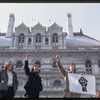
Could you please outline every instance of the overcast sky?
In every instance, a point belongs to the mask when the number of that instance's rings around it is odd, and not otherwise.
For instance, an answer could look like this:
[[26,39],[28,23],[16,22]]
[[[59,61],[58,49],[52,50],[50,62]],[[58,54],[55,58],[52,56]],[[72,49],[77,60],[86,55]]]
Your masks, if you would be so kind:
[[[16,27],[22,23],[23,22],[26,26],[31,27],[32,27],[38,23],[39,22],[44,26],[49,27],[47,26],[51,26],[55,21],[59,26],[63,27],[63,32],[67,32],[67,13],[71,13],[72,17],[72,21],[73,29],[74,32],[79,32],[81,28],[84,34],[89,36],[98,40],[100,40],[100,3],[0,3],[0,32],[7,32],[7,30],[9,19],[9,15],[10,13],[14,13],[15,17],[15,20],[14,27]],[[52,21],[49,21],[50,20]]]

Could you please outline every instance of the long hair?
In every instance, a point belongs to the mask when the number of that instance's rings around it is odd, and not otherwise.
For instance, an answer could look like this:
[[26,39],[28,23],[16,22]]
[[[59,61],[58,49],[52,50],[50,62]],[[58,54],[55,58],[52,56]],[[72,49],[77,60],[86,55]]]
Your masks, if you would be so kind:
[[76,73],[76,68],[74,63],[70,63],[68,67],[68,71],[70,71],[70,66],[74,66],[74,73]]
[[[4,69],[7,70],[7,66],[8,67],[10,63],[12,63],[12,62],[11,61],[7,61],[4,65]],[[12,64],[12,68],[11,71],[13,70],[14,65]]]
[[[34,72],[34,68],[35,66],[38,67],[40,67],[36,64],[34,64],[30,70],[30,72]],[[39,71],[40,73],[40,70]]]

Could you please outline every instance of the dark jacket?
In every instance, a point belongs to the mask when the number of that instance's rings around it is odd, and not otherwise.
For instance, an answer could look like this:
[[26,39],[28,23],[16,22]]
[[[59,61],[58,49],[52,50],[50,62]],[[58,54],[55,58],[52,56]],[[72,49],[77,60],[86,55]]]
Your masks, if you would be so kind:
[[60,61],[57,61],[56,63],[60,71],[64,78],[65,82],[64,96],[66,98],[79,98],[80,96],[80,94],[78,93],[74,93],[69,91],[69,83],[68,76],[68,72],[66,72],[62,65]]
[[39,98],[39,92],[43,90],[42,82],[41,78],[38,73],[32,72],[30,72],[30,70],[28,66],[28,61],[25,61],[25,67],[24,65],[26,75],[28,76],[28,79],[24,87],[25,91],[26,89],[26,94],[25,95],[27,95],[27,94],[30,95],[31,98]]
[[[14,95],[15,95],[18,88],[18,84],[17,75],[14,71],[12,71],[13,77],[13,85]],[[8,79],[7,70],[1,70],[0,73],[0,82],[3,80],[6,84],[7,86]]]

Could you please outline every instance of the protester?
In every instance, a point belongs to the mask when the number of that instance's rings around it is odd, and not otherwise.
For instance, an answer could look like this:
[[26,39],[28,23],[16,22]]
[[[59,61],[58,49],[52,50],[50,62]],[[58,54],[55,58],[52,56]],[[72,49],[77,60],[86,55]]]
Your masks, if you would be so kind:
[[28,62],[28,60],[30,56],[30,54],[26,54],[25,67],[24,65],[26,75],[28,76],[28,79],[24,87],[25,91],[26,89],[25,97],[28,98],[39,98],[39,95],[40,91],[44,90],[43,89],[42,82],[41,78],[39,74],[40,70],[39,71],[39,66],[35,64],[36,65],[33,65],[31,69],[29,69]]
[[[69,72],[66,72],[61,63],[59,59],[59,55],[57,55],[56,58],[56,63],[61,73],[64,77],[65,83],[64,96],[64,98],[79,98],[80,96],[80,94],[71,92],[69,90],[69,86],[68,73],[76,73],[76,68],[74,63],[69,64],[68,71]],[[82,75],[84,74],[82,73],[81,73]]]
[[[5,91],[1,91],[0,89],[1,98],[13,98],[15,96],[18,86],[17,74],[13,71],[13,67],[14,67],[13,63],[11,61],[7,61],[4,66],[4,70],[1,70],[0,73],[0,82],[5,82],[5,83],[7,86],[7,90]],[[1,86],[1,88],[2,88],[2,87]]]

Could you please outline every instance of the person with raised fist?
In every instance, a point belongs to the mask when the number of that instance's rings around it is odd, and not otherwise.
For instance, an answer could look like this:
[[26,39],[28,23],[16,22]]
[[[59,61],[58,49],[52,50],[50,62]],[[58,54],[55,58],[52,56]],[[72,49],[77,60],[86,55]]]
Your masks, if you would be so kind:
[[[65,71],[65,70],[62,65],[59,58],[59,55],[56,55],[56,63],[60,71],[64,78],[65,82],[64,96],[64,98],[79,98],[80,96],[80,94],[71,92],[69,90],[69,86],[68,73],[76,73],[76,68],[74,63],[69,64],[68,71],[69,72]],[[83,73],[82,74],[83,76]]]
[[30,56],[30,55],[28,52],[26,55],[25,66],[24,64],[25,73],[28,77],[28,79],[24,87],[25,91],[26,89],[25,97],[28,98],[39,98],[39,95],[40,91],[44,90],[43,89],[42,82],[41,78],[39,74],[40,70],[39,71],[39,66],[35,64],[31,67],[33,68],[29,68],[28,64],[28,60]]

